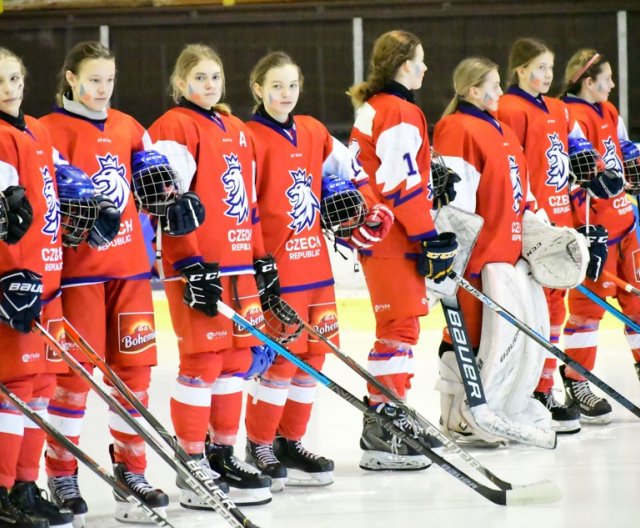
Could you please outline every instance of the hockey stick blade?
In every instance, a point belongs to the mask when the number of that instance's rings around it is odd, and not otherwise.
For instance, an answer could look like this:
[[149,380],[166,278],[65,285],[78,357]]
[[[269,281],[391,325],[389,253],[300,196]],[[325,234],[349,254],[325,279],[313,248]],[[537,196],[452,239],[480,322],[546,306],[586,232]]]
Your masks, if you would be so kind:
[[538,482],[526,485],[517,486],[513,489],[506,492],[506,505],[511,506],[545,504],[560,501],[563,496],[562,492],[556,484],[549,480],[543,480]]
[[15,404],[20,411],[40,428],[62,445],[90,470],[113,489],[114,493],[121,499],[129,502],[142,511],[158,526],[167,526],[173,528],[173,525],[168,521],[162,515],[143,503],[136,497],[130,493],[125,484],[119,481],[98,464],[81,449],[72,442],[64,435],[21,400],[7,388],[4,384],[0,383],[0,391]]
[[640,408],[592,373],[578,362],[574,360],[557,347],[552,344],[496,302],[475,288],[463,278],[452,272],[449,276],[468,292],[477,298],[484,304],[497,313],[511,324],[518,328],[544,348],[550,352],[568,366],[577,372],[616,401],[635,415],[640,418]]
[[[78,346],[89,360],[95,365],[120,393],[140,414],[162,439],[172,451],[172,457],[168,455],[161,445],[152,437],[147,434],[140,434],[160,456],[166,462],[180,475],[188,486],[204,501],[225,519],[229,525],[235,528],[259,528],[246,517],[242,512],[216,484],[209,476],[203,473],[198,463],[191,458],[177,442],[174,438],[116,374],[67,320],[63,319],[65,332]],[[172,459],[175,455],[177,460]]]
[[[370,411],[365,403],[332,380],[312,367],[297,356],[265,334],[223,302],[218,301],[217,305],[219,313],[228,318],[272,348],[277,352],[320,383],[364,413],[373,417],[379,424],[420,453],[427,457],[453,477],[495,504],[506,505],[513,490],[492,489],[480,483],[457,468],[432,450],[425,447],[403,431],[394,426],[391,419],[381,414]],[[526,504],[541,503],[560,499],[560,493],[541,493],[534,488],[534,493],[529,494],[527,490],[516,492],[514,504]]]

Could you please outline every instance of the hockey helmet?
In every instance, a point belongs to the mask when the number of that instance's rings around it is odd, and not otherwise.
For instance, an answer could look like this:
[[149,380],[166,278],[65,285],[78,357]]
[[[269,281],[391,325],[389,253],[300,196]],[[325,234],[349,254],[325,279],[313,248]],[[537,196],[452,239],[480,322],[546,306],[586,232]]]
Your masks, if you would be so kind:
[[321,212],[322,228],[329,234],[342,238],[349,238],[353,230],[363,224],[367,210],[364,198],[352,182],[335,175],[322,176]]
[[603,171],[606,167],[600,155],[589,141],[583,138],[569,138],[568,144],[570,168],[570,174],[573,182],[579,185],[590,182],[595,176]]
[[640,195],[640,149],[637,144],[627,140],[623,140],[621,143],[621,149],[623,156],[624,173],[626,182],[625,191],[632,195]]
[[95,198],[95,189],[92,181],[85,172],[75,166],[68,164],[55,164],[55,173],[60,205],[61,218],[62,240],[63,245],[69,247],[76,247],[81,243],[86,240],[98,216],[99,208]]
[[131,165],[134,194],[138,202],[147,213],[156,216],[164,216],[168,205],[174,203],[181,190],[178,176],[166,157],[162,154],[154,150],[138,151],[133,154]]

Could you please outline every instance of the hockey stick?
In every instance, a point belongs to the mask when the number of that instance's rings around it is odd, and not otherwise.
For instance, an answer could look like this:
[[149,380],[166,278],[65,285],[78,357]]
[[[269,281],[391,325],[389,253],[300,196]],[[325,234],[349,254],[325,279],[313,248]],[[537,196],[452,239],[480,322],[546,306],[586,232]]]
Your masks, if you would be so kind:
[[571,368],[587,379],[616,401],[635,415],[640,418],[640,409],[630,401],[619,393],[614,389],[570,357],[557,347],[552,344],[493,300],[475,288],[463,278],[452,272],[449,276],[459,285],[511,324],[515,326],[540,345],[558,358]]
[[25,416],[34,422],[40,428],[55,439],[69,451],[90,470],[111,487],[116,495],[121,499],[127,501],[143,511],[153,522],[159,526],[173,527],[173,525],[162,516],[151,508],[143,503],[134,495],[130,491],[125,484],[119,481],[98,464],[80,448],[72,442],[53,426],[37,413],[30,409],[28,405],[8,389],[4,384],[0,383],[0,391],[13,402],[22,413]]
[[[393,389],[384,385],[367,370],[351,357],[340,350],[337,346],[308,323],[300,319],[302,326],[308,333],[326,344],[333,354],[370,384],[378,390],[393,403],[404,410],[430,434],[438,439],[451,451],[459,456],[501,489],[508,490],[514,489],[514,485],[499,478],[470,454],[443,433],[416,410],[411,407],[404,401],[400,399]],[[516,484],[515,488],[520,487]]]
[[619,287],[630,293],[640,296],[640,289],[639,289],[628,283],[614,274],[604,269],[603,274],[613,282]]
[[[156,439],[135,420],[131,417],[125,408],[114,397],[109,394],[95,381],[91,375],[72,355],[68,353],[60,343],[44,329],[40,323],[36,322],[34,327],[52,347],[56,349],[71,369],[88,383],[105,403],[116,413],[139,435],[143,438],[148,445],[184,480],[187,485],[221,515],[233,528],[259,528],[251,522],[203,471],[196,460],[192,460],[180,447],[170,434],[160,425],[161,430],[155,429],[172,448],[178,456],[178,460],[174,459]],[[145,407],[141,404],[144,414],[136,407],[143,417],[153,426],[160,424]],[[125,394],[123,389],[131,393],[124,383],[118,379],[119,385],[113,384]],[[77,333],[65,320],[65,332],[74,332],[77,337]],[[100,368],[99,364],[95,363],[106,376],[108,374]],[[74,334],[70,333],[72,340]]]
[[640,325],[631,319],[622,312],[614,307],[604,299],[589,289],[579,284],[576,289],[595,303],[629,327],[637,333],[640,333]]
[[423,446],[403,431],[394,426],[391,419],[377,413],[371,413],[365,403],[332,380],[309,365],[294,354],[261,331],[227,305],[219,301],[217,305],[219,313],[223,315],[259,339],[299,368],[364,413],[371,416],[383,427],[401,439],[417,451],[427,457],[449,474],[493,503],[501,505],[517,505],[546,503],[556,501],[561,498],[561,492],[552,482],[547,481],[510,490],[496,490],[483,485],[448,462],[438,454]]

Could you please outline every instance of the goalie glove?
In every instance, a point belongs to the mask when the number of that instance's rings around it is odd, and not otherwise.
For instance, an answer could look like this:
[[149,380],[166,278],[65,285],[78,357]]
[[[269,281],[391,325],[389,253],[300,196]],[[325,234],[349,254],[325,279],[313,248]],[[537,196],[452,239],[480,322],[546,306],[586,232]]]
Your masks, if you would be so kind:
[[30,203],[26,197],[24,188],[20,186],[9,186],[0,195],[4,195],[4,201],[6,205],[6,233],[3,239],[8,244],[15,244],[19,242],[31,225],[33,218],[33,211]]
[[418,259],[417,268],[419,274],[438,283],[444,280],[452,270],[454,258],[457,252],[458,246],[455,233],[451,232],[443,232],[432,238],[420,242],[421,249],[421,253]]
[[216,262],[208,263],[197,262],[186,266],[179,270],[186,281],[183,297],[184,303],[195,310],[199,311],[210,317],[216,316],[218,312],[217,303],[220,299],[222,294],[222,287],[220,279],[219,265]]
[[603,199],[607,199],[617,195],[624,189],[624,180],[622,176],[616,172],[610,169],[604,169],[588,182],[580,185],[593,197]]
[[281,294],[277,265],[273,256],[269,254],[261,258],[255,260],[253,265],[255,272],[255,278],[261,305],[265,308],[268,304],[269,299],[273,296],[279,297]]
[[41,309],[41,297],[43,289],[41,276],[29,270],[23,269],[12,271],[0,276],[0,319],[19,332],[27,333],[31,331],[34,320],[38,320]]
[[586,273],[587,277],[595,281],[599,279],[607,259],[608,253],[607,241],[608,239],[608,231],[603,225],[584,225],[577,228],[577,231],[587,239],[589,244],[589,254],[590,258]]
[[170,236],[182,236],[191,233],[203,223],[205,219],[205,209],[200,199],[196,193],[189,191],[175,198],[174,202],[167,205],[165,215],[160,218],[161,226],[164,233]]
[[356,249],[367,249],[384,239],[393,225],[394,220],[394,216],[391,210],[386,206],[382,204],[375,204],[368,212],[365,217],[363,224],[355,229],[351,236],[350,241]]
[[110,243],[117,235],[120,229],[120,220],[121,216],[120,212],[113,201],[107,196],[102,194],[98,194],[94,197],[99,209],[97,218],[89,234],[87,241],[91,247],[96,248]]

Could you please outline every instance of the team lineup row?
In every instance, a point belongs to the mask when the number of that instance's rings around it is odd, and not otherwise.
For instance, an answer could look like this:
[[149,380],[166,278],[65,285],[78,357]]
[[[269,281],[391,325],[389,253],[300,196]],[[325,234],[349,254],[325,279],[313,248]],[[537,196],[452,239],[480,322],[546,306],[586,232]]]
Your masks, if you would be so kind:
[[[65,335],[79,334],[144,405],[157,356],[147,243],[153,239],[178,345],[180,364],[170,401],[173,429],[186,461],[238,505],[263,505],[286,486],[320,486],[332,484],[334,463],[302,446],[318,380],[249,331],[259,327],[312,368],[321,371],[327,351],[339,345],[334,285],[326,238],[358,250],[377,324],[366,370],[380,383],[368,383],[359,466],[368,470],[420,470],[431,465],[425,453],[443,445],[401,406],[411,385],[414,346],[430,303],[441,297],[450,317],[439,347],[442,426],[448,437],[491,446],[514,441],[554,447],[557,433],[577,433],[581,423],[608,424],[610,403],[592,393],[586,378],[570,367],[560,366],[567,401],[560,405],[551,394],[556,361],[498,316],[484,315],[478,298],[452,289],[451,271],[513,311],[554,344],[563,333],[567,356],[591,371],[595,362],[598,326],[605,309],[584,294],[581,282],[600,299],[614,295],[631,322],[640,322],[640,299],[616,285],[611,276],[637,287],[635,217],[626,193],[639,194],[638,152],[608,97],[614,86],[609,61],[594,50],[578,50],[567,63],[563,98],[546,97],[553,78],[554,54],[541,40],[520,38],[511,48],[509,88],[503,93],[496,64],[485,58],[465,58],[453,72],[455,96],[435,126],[432,151],[425,116],[413,100],[427,70],[422,42],[410,32],[394,31],[380,35],[373,47],[367,80],[348,90],[357,113],[347,149],[317,119],[293,113],[304,83],[299,66],[284,52],[269,53],[256,64],[249,79],[256,105],[252,119],[241,123],[224,103],[224,72],[221,58],[208,46],[190,43],[178,55],[170,81],[175,104],[146,130],[130,116],[109,106],[117,68],[113,52],[96,42],[81,42],[70,50],[61,69],[56,110],[38,120],[21,113],[26,68],[14,52],[0,47],[0,314],[4,361],[0,363],[0,383],[78,445],[90,386],[41,335],[44,328],[91,372],[93,365],[80,342]],[[45,435],[5,396],[0,406],[0,526],[84,526],[88,506],[80,493],[76,457],[57,434]],[[120,487],[163,516],[169,497],[146,481],[145,439],[129,421],[109,410],[114,476]],[[481,366],[486,405],[470,407],[465,375],[456,362],[463,341]],[[188,508],[214,509],[210,500],[179,471],[180,504]],[[234,455],[246,379],[251,379],[246,410],[246,463]],[[149,522],[149,517],[125,499],[116,498],[116,518],[126,522]],[[640,339],[632,324],[624,329],[640,376]],[[43,448],[52,503],[36,485]],[[137,421],[142,413],[120,389],[114,396]],[[251,325],[247,328],[225,315],[228,306]]]

